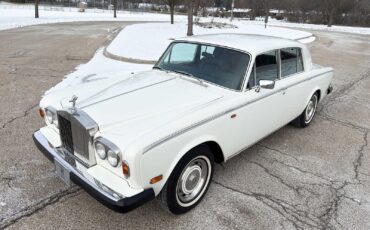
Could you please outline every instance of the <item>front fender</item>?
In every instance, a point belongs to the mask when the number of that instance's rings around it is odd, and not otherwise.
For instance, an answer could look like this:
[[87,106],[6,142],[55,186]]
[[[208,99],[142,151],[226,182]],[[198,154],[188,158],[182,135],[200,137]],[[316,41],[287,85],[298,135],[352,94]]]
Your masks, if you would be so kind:
[[[144,154],[141,163],[142,175],[142,179],[144,182],[144,187],[152,187],[156,195],[160,192],[167,181],[173,170],[182,157],[188,152],[195,147],[201,144],[209,141],[213,141],[218,143],[217,138],[211,135],[206,135],[196,136],[193,134],[187,133],[168,141]],[[159,175],[163,175],[163,179],[159,182],[153,185],[150,184],[150,179]]]

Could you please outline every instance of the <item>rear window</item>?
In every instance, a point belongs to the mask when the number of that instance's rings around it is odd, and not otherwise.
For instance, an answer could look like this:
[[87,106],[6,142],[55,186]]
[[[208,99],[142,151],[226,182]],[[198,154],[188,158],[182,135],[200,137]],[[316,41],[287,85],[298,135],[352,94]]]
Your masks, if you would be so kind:
[[281,55],[281,76],[284,77],[297,73],[302,72],[304,68],[303,67],[302,53],[300,48],[284,48],[286,49],[281,49],[280,53]]

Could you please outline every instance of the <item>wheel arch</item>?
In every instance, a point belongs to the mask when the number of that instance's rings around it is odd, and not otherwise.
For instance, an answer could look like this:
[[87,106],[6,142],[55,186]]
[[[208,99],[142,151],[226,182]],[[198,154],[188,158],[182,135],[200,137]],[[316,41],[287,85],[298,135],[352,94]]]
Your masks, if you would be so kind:
[[156,194],[158,194],[163,188],[163,187],[167,182],[173,171],[177,165],[180,160],[190,151],[202,145],[204,145],[208,146],[213,154],[215,162],[216,163],[221,163],[225,161],[224,151],[218,141],[214,137],[210,136],[202,136],[191,140],[187,142],[188,143],[182,146],[182,147],[177,153],[170,161],[167,169],[163,174],[163,179],[164,180],[159,183],[154,185],[153,188],[154,189]]
[[215,141],[208,141],[194,147],[195,148],[201,145],[207,145],[210,149],[214,157],[215,162],[217,163],[221,163],[225,162],[225,157],[220,145]]
[[313,88],[313,89],[306,99],[306,102],[304,106],[306,106],[310,100],[312,96],[316,93],[318,93],[318,102],[320,102],[322,93],[320,87],[317,87]]
[[170,167],[167,173],[167,175],[166,180],[169,177],[173,170],[181,159],[190,151],[202,145],[204,145],[208,146],[213,154],[215,162],[217,163],[221,163],[225,161],[225,156],[220,144],[214,139],[216,138],[208,137],[201,137],[203,138],[198,138],[190,142],[182,148],[172,162]]
[[318,94],[318,102],[320,102],[321,98],[321,89],[318,89],[314,92]]

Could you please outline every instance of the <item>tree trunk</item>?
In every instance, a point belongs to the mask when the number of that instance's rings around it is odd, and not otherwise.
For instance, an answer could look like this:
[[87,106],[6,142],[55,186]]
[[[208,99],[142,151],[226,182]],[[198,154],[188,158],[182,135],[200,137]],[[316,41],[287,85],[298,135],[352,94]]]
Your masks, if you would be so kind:
[[35,18],[39,18],[39,11],[38,7],[39,3],[39,0],[35,0]]
[[114,19],[115,18],[117,17],[117,12],[116,14],[117,8],[117,0],[114,0],[113,3]]
[[194,1],[192,0],[187,0],[188,2],[188,21],[187,36],[192,36],[193,34],[193,7]]
[[234,12],[235,0],[232,0],[231,7],[231,14],[230,21],[232,22],[234,18]]
[[333,23],[334,16],[335,10],[333,7],[330,11],[328,23],[328,27],[332,27]]
[[170,5],[170,10],[171,24],[174,24],[174,7],[175,9],[174,5]]
[[268,0],[264,0],[264,4],[265,18],[265,28],[266,28],[268,23],[269,13]]

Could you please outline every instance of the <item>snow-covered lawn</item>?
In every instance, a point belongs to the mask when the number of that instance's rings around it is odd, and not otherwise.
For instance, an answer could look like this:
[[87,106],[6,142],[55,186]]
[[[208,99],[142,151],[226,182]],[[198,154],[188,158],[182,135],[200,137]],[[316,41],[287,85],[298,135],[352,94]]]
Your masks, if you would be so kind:
[[[169,21],[169,15],[165,14],[132,12],[126,11],[118,11],[118,16],[114,20],[112,11],[95,9],[87,9],[87,12],[83,13],[77,12],[77,8],[61,7],[40,6],[40,19],[34,19],[34,8],[33,4],[13,4],[2,2],[0,2],[0,30],[10,29],[32,25],[49,23],[83,21],[148,21],[152,22],[157,21]],[[286,27],[328,31],[352,33],[370,35],[370,28],[366,27],[357,27],[335,26],[329,28],[325,25],[302,24],[298,23],[292,23],[270,19],[269,25],[272,26]],[[263,25],[263,20],[257,20],[253,21],[243,20],[239,21],[235,20],[237,24],[252,25]],[[177,15],[175,17],[176,22],[185,22],[187,16]],[[218,19],[217,17],[216,21],[224,22],[228,22],[230,19]],[[202,20],[211,20],[211,18],[202,18]]]
[[[298,28],[312,30],[319,30],[336,32],[349,33],[366,35],[370,35],[370,27],[360,27],[340,26],[335,26],[329,27],[326,25],[305,24],[301,23],[294,23],[276,20],[270,20],[269,25],[272,26],[285,27],[294,28]],[[257,24],[263,25],[264,23],[261,21],[247,21],[247,20],[243,23],[256,25]]]
[[[115,55],[129,58],[154,61],[158,59],[162,53],[172,40],[170,39],[185,37],[187,25],[185,22],[172,24],[166,23],[153,23],[137,24],[128,26],[122,30],[114,40],[107,48],[108,52]],[[194,34],[197,35],[209,34],[230,33],[252,34],[265,35],[286,38],[294,40],[304,39],[305,43],[312,42],[314,39],[312,33],[297,30],[274,27],[267,27],[266,29],[261,25],[256,25],[246,24],[239,21],[232,22],[238,28],[213,28],[209,29],[198,26],[194,26]]]
[[[88,9],[85,13],[78,12],[76,8],[61,7],[55,8],[40,6],[40,18],[34,18],[34,10],[33,5],[0,4],[0,30],[3,30],[33,25],[64,22],[87,21],[169,21],[170,17],[166,14],[147,13],[123,11],[117,11],[117,18],[113,18],[113,12],[106,10],[104,11],[96,9]],[[180,21],[184,21],[186,20],[185,16],[176,16],[176,20]]]
[[140,64],[127,63],[107,58],[103,54],[103,49],[99,49],[94,56],[88,63],[80,65],[76,68],[74,72],[68,75],[58,84],[54,87],[50,89],[47,93],[56,90],[71,86],[82,84],[89,82],[102,80],[105,79],[122,79],[130,77],[134,73],[141,71],[152,69],[152,65]]

